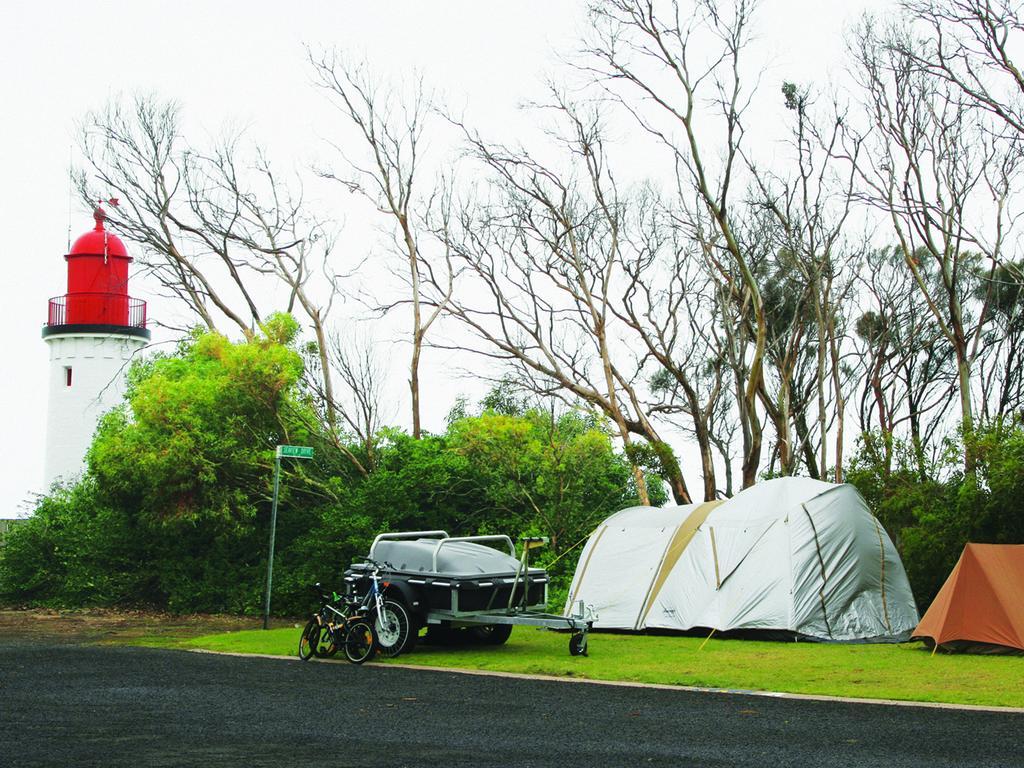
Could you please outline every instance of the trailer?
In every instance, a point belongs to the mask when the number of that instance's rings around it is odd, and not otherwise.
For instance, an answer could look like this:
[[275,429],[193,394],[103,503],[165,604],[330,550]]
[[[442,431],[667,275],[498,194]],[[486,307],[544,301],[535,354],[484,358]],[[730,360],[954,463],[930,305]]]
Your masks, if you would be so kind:
[[524,537],[521,557],[516,557],[516,548],[509,536],[501,535],[452,537],[444,530],[382,533],[373,540],[366,563],[353,565],[346,573],[346,581],[356,590],[361,589],[374,562],[386,564],[389,599],[401,599],[417,629],[425,626],[450,632],[469,631],[479,642],[498,645],[506,641],[515,625],[570,631],[569,650],[571,655],[586,655],[589,631],[597,617],[591,608],[579,601],[568,616],[546,613],[549,579],[545,569],[530,567],[530,552],[548,542],[542,537]]

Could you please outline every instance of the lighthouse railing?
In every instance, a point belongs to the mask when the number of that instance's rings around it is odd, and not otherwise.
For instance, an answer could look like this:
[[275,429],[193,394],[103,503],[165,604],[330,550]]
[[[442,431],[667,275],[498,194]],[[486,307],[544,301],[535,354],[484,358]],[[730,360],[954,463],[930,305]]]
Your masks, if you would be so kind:
[[47,326],[99,324],[146,328],[147,318],[147,306],[144,300],[132,298],[124,294],[81,292],[55,297],[49,300]]

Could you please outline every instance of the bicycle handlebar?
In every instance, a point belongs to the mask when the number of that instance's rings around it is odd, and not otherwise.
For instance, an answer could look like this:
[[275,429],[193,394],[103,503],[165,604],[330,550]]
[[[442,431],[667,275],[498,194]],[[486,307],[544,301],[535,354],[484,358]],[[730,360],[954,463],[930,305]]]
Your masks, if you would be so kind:
[[[345,599],[345,595],[339,595],[334,589],[330,593],[325,592],[320,582],[317,582],[310,587],[319,597],[323,604],[338,602]],[[395,570],[394,566],[390,563],[386,561],[378,561],[368,557],[364,559],[365,564],[369,565],[378,573],[382,570]]]

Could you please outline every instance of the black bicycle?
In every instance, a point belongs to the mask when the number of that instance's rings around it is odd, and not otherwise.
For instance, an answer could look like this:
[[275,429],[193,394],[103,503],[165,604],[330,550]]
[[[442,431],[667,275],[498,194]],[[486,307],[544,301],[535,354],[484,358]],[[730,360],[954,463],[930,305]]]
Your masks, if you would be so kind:
[[343,641],[343,631],[350,614],[350,607],[345,599],[335,592],[327,593],[323,590],[320,583],[316,583],[313,587],[320,600],[320,607],[311,617],[305,626],[300,636],[298,657],[305,662],[313,657],[326,658],[336,654]]

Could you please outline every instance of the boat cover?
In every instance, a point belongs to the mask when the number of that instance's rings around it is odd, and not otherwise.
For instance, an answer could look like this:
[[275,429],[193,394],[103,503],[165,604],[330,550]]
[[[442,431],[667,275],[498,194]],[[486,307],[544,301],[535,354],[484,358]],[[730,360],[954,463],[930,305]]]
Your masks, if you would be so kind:
[[[471,542],[448,542],[438,551],[437,568],[433,568],[433,555],[439,543],[438,539],[423,538],[415,540],[382,540],[376,543],[373,556],[376,560],[390,563],[398,571],[414,573],[437,573],[452,577],[459,576],[514,574],[519,566],[519,561],[506,552],[501,552],[488,546]],[[539,570],[530,568],[531,576]]]

